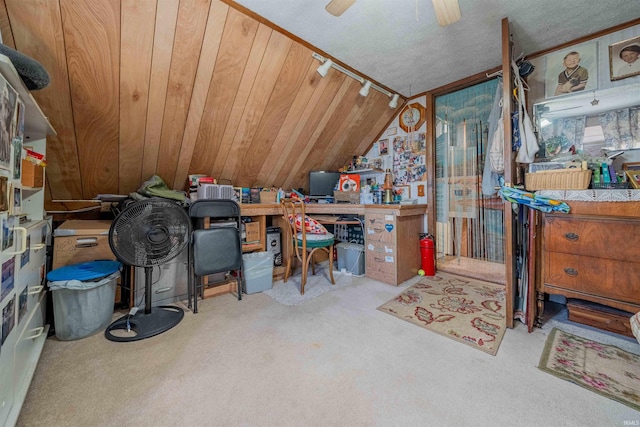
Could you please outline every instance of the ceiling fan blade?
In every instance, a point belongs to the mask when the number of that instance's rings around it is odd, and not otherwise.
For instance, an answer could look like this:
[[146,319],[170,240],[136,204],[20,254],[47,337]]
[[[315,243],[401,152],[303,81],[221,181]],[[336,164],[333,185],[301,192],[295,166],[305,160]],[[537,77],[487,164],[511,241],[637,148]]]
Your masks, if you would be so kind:
[[435,13],[437,20],[439,25],[444,27],[460,20],[461,16],[458,0],[432,0]]
[[335,16],[339,16],[345,12],[356,0],[332,0],[326,5],[325,9],[331,14]]

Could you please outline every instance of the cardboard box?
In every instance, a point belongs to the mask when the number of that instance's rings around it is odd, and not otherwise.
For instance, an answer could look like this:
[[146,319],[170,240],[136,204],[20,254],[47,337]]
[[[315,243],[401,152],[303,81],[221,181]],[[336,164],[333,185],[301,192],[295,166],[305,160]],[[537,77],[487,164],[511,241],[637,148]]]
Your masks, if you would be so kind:
[[277,201],[277,195],[278,191],[276,190],[266,191],[262,190],[261,192],[260,190],[260,203],[276,203]]
[[[52,269],[56,269],[63,266],[97,260],[117,260],[110,247],[108,239],[108,235],[111,224],[110,220],[68,220],[55,229],[53,234],[54,238],[54,247],[53,254]],[[120,302],[120,286],[116,290],[115,302]]]
[[336,203],[345,203],[343,202],[349,203],[360,204],[360,193],[352,191],[334,191],[334,198]]
[[245,230],[245,242],[260,242],[260,226],[259,222],[250,222],[244,224]]
[[108,238],[109,229],[111,225],[111,221],[105,220],[68,220],[54,230],[54,244],[53,263],[52,268],[55,269],[67,265],[96,260],[116,260],[115,256],[112,252],[109,245]]
[[42,166],[36,165],[32,162],[26,159],[22,159],[21,168],[22,166],[21,179],[21,184],[24,186],[32,187],[36,188],[43,187],[44,183],[44,169]]

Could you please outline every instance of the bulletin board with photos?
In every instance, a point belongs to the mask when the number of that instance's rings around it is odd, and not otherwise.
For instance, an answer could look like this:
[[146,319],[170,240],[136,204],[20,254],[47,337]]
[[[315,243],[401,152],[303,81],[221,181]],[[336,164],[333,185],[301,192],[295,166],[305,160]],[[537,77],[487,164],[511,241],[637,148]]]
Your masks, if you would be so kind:
[[410,183],[422,181],[426,181],[426,133],[420,132],[421,133],[411,134],[404,136],[396,136],[393,140],[393,173],[395,186],[405,186]]

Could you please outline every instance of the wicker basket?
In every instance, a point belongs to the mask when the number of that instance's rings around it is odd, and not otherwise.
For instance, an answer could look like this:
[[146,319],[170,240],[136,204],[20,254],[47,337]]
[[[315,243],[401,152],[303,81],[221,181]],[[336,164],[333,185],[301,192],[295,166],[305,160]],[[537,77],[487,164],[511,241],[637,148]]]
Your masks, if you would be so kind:
[[543,190],[569,190],[588,189],[592,174],[591,170],[573,169],[558,169],[554,170],[543,170],[533,173],[525,173],[525,188],[530,191]]

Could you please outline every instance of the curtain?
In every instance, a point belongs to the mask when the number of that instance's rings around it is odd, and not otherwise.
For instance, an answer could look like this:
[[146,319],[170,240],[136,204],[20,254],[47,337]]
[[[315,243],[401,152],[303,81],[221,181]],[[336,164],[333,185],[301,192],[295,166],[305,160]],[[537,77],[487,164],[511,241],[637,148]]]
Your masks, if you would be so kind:
[[603,113],[599,115],[599,121],[602,128],[605,139],[604,146],[619,149],[633,148],[640,147],[640,107],[632,107]]

